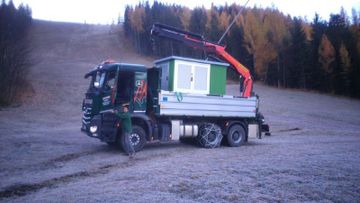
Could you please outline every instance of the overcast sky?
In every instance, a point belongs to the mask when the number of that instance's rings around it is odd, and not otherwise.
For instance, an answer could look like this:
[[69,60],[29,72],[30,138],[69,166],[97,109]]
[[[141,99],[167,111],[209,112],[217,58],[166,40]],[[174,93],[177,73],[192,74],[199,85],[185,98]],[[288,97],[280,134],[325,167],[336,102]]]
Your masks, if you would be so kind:
[[[104,0],[13,0],[16,6],[21,3],[28,4],[32,9],[34,18],[47,20],[58,21],[103,24],[108,24],[113,22],[117,22],[118,17],[124,13],[124,7],[128,4],[135,5],[140,1]],[[328,20],[330,13],[338,13],[341,7],[344,7],[348,14],[351,15],[351,9],[354,8],[358,11],[360,11],[360,0],[250,0],[249,6],[255,6],[268,7],[275,6],[284,13],[294,16],[306,16],[310,21],[313,17],[316,11],[323,19]],[[173,0],[158,0],[158,2],[176,3],[177,4],[185,5],[191,8],[204,5],[207,8],[211,7],[211,1],[216,5],[224,5],[227,1],[229,5],[235,2],[241,5],[245,4],[246,0],[193,0],[189,1]],[[153,0],[148,0],[152,4]]]

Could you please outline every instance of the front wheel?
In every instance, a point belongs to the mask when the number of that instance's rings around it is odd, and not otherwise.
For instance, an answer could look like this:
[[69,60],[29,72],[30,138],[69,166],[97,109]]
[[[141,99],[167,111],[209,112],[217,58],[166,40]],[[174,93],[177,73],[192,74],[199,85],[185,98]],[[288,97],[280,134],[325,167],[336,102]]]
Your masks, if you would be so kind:
[[229,130],[227,135],[227,139],[229,146],[234,147],[238,147],[242,145],[245,141],[246,137],[246,132],[243,126],[238,124],[234,124],[236,125],[231,126]]
[[[145,131],[142,127],[135,125],[134,124],[132,131],[129,136],[129,144],[131,144],[132,145],[135,152],[137,152],[143,149],[143,148],[146,143],[146,136]],[[127,146],[127,142],[126,142],[124,134],[123,133],[120,137],[120,144],[122,149],[127,153],[128,153],[129,146]]]

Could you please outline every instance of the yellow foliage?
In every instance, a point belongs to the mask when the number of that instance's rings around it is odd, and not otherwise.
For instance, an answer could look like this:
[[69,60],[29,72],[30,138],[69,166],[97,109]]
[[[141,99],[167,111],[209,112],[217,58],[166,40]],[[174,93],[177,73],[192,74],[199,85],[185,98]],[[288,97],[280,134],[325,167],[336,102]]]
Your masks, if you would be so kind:
[[323,33],[320,45],[318,50],[319,56],[319,61],[322,65],[322,68],[325,72],[330,73],[332,72],[331,64],[335,59],[335,49],[332,44],[329,40],[327,36],[324,34]]
[[343,71],[347,73],[350,73],[351,69],[351,61],[348,50],[347,49],[344,43],[342,41],[339,52],[340,56],[340,60],[342,65]]
[[230,17],[226,12],[222,12],[219,16],[219,22],[218,29],[220,30],[224,30],[228,27],[229,23]]
[[132,29],[136,31],[136,32],[140,32],[144,31],[143,24],[145,16],[145,9],[144,7],[136,6],[133,12],[131,12],[130,16],[130,20]]
[[[264,78],[266,74],[267,69],[267,65],[274,60],[275,60],[278,55],[278,53],[273,43],[269,39],[268,34],[272,31],[270,30],[275,28],[272,23],[272,19],[266,19],[267,16],[261,13],[256,10],[246,11],[245,15],[241,19],[241,23],[243,27],[244,33],[244,39],[245,47],[249,53],[253,55],[254,67],[255,72],[260,78]],[[277,37],[277,32],[273,31],[272,35]]]

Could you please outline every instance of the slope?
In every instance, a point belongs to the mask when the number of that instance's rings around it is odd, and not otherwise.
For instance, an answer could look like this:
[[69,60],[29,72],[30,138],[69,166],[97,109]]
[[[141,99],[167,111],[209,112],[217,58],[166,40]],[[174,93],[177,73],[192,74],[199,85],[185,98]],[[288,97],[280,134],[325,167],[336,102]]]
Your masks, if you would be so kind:
[[[360,199],[360,109],[360,101],[294,90],[281,90],[257,84],[255,90],[261,99],[261,108],[272,128],[273,136],[260,140],[252,140],[245,146],[238,148],[223,147],[211,150],[199,148],[195,146],[176,143],[163,144],[155,143],[148,145],[131,161],[119,151],[88,137],[80,132],[81,116],[81,102],[88,83],[82,76],[99,62],[110,58],[124,62],[145,64],[151,66],[152,59],[135,54],[124,38],[117,35],[119,27],[113,26],[91,25],[35,21],[32,31],[33,57],[36,63],[31,69],[30,79],[36,94],[20,107],[0,110],[0,200],[7,202],[146,202],[225,202],[294,201],[355,202]],[[228,85],[227,93],[237,93],[236,86]]]

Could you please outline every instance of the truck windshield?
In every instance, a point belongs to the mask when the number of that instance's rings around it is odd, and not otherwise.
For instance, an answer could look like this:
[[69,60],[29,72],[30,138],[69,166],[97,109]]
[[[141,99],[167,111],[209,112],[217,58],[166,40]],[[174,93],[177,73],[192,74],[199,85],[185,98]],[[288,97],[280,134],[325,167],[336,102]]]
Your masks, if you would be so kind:
[[103,88],[106,90],[109,90],[114,88],[115,84],[115,78],[116,72],[114,71],[109,71],[111,72],[107,72],[107,75],[105,83],[103,80],[102,83],[103,84],[104,84]]
[[98,72],[94,75],[94,79],[93,82],[92,87],[100,89],[103,85],[105,78],[105,74],[106,76],[105,72]]
[[92,80],[89,88],[109,90],[114,88],[116,80],[115,75],[116,77],[116,71],[98,71],[92,74]]

